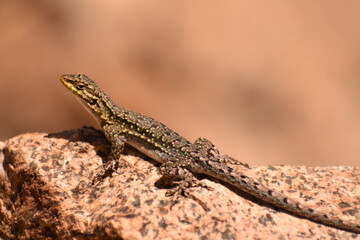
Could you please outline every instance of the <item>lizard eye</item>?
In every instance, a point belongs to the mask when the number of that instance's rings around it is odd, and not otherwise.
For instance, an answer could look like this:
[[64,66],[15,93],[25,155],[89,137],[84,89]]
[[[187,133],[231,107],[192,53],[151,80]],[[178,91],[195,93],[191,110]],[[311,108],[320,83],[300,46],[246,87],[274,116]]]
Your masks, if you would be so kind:
[[77,89],[79,90],[83,90],[85,87],[85,85],[81,83],[78,83],[76,86]]

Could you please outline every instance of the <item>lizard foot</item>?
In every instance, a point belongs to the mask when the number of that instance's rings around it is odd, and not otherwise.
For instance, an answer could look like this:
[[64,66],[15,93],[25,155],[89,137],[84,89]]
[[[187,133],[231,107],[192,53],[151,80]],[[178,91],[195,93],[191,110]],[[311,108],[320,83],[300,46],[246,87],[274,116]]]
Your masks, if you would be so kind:
[[110,160],[103,164],[100,168],[100,172],[93,178],[92,183],[93,185],[97,185],[98,184],[104,179],[109,176],[111,177],[113,173],[117,171],[117,169],[122,168],[126,168],[131,166],[129,163],[120,157],[119,159],[114,159]]

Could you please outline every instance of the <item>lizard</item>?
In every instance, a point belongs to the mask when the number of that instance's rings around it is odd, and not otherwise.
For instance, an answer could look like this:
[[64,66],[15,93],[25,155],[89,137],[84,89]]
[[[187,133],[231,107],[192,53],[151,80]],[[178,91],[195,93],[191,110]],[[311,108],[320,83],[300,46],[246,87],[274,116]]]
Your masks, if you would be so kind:
[[360,224],[342,220],[341,218],[321,212],[275,191],[265,186],[241,172],[230,167],[228,163],[244,165],[245,167],[249,166],[226,155],[221,155],[213,143],[205,138],[198,138],[193,144],[188,140],[155,119],[119,106],[99,87],[97,83],[84,74],[65,74],[60,77],[62,84],[78,97],[88,111],[92,113],[99,123],[106,137],[111,144],[111,151],[104,167],[105,173],[114,172],[118,167],[122,167],[121,158],[125,144],[128,144],[161,164],[158,172],[167,179],[176,183],[175,187],[167,191],[165,195],[170,196],[175,195],[189,197],[197,201],[205,210],[209,210],[206,205],[187,191],[191,187],[203,187],[213,190],[195,177],[199,174],[207,175],[229,184],[255,197],[298,216],[329,226],[355,233],[360,233]]

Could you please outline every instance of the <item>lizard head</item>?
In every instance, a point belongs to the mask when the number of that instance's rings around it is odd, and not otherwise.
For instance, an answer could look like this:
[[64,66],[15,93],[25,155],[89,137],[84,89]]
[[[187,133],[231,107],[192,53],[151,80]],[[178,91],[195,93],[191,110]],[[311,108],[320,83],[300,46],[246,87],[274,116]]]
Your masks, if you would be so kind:
[[95,115],[100,116],[103,112],[104,103],[102,101],[107,98],[104,94],[101,88],[92,80],[84,74],[65,74],[60,77],[60,80],[66,88],[67,88],[78,97],[85,106],[86,109],[90,110]]
[[93,105],[101,96],[100,97],[101,90],[93,80],[92,80],[87,76],[83,74],[65,74],[60,77],[60,80],[64,85],[67,88],[88,104]]

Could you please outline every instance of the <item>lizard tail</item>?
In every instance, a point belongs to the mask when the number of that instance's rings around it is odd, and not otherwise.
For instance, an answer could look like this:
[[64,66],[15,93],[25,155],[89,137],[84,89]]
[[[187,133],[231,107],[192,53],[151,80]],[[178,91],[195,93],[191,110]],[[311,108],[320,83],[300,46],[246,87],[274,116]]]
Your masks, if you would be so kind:
[[322,224],[356,233],[360,233],[360,224],[346,221],[334,216],[330,216],[312,208],[304,205],[299,202],[285,196],[268,188],[249,177],[241,173],[222,163],[210,161],[202,161],[203,173],[207,174],[222,181],[224,181],[247,193],[287,211],[294,214]]

